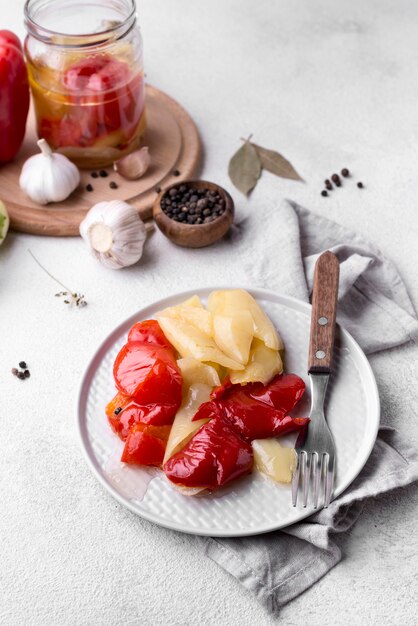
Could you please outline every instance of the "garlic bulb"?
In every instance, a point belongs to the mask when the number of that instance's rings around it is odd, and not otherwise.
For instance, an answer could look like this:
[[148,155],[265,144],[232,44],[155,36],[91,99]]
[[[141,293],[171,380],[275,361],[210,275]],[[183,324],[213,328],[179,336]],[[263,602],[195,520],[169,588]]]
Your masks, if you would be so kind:
[[81,236],[89,246],[93,255],[105,266],[112,269],[120,269],[135,263],[141,258],[143,247],[147,233],[147,228],[140,218],[135,208],[120,199],[107,202],[101,202],[93,206],[79,226]]
[[129,180],[136,180],[143,176],[146,172],[150,163],[150,156],[148,147],[144,147],[139,150],[133,152],[120,159],[113,164],[114,170],[118,172],[123,177]]
[[37,144],[42,152],[31,157],[24,163],[19,180],[20,186],[32,200],[42,205],[51,202],[59,202],[66,199],[76,188],[79,184],[80,180],[80,174],[78,168],[65,156],[52,151],[45,139],[40,139]]

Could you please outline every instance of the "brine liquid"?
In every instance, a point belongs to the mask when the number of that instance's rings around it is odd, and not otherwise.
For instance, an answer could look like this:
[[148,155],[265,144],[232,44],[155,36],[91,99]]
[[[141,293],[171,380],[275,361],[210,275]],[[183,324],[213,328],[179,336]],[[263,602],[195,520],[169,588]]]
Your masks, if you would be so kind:
[[36,115],[38,135],[46,140],[53,149],[65,154],[79,166],[89,168],[105,166],[137,148],[145,131],[145,94],[143,71],[132,73],[127,64],[114,59],[101,64],[96,74],[92,65],[98,61],[94,58],[88,68],[88,60],[69,67],[64,74],[44,67],[29,65],[29,74]]

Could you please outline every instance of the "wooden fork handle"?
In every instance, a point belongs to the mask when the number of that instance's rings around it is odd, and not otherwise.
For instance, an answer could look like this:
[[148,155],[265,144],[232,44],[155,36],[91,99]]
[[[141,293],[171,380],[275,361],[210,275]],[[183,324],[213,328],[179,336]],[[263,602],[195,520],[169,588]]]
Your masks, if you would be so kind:
[[308,364],[308,372],[330,373],[334,343],[339,275],[339,261],[334,253],[327,251],[318,258],[315,267],[312,297],[312,310]]

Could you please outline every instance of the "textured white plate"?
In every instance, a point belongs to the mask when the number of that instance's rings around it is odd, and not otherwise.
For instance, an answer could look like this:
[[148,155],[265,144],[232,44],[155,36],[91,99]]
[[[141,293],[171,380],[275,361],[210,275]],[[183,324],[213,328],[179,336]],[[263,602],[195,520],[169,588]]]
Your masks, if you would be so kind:
[[[96,477],[117,500],[142,517],[166,527],[193,534],[216,536],[242,536],[267,532],[299,521],[313,512],[312,508],[294,508],[291,504],[290,487],[277,484],[259,474],[253,474],[227,486],[217,494],[198,497],[187,497],[174,490],[161,471],[154,469],[147,469],[125,465],[119,462],[123,444],[110,429],[105,414],[105,406],[115,393],[112,372],[114,358],[125,341],[129,329],[134,322],[153,317],[157,311],[180,302],[197,292],[204,302],[214,288],[181,293],[159,301],[143,309],[116,328],[101,345],[92,359],[82,380],[78,401],[78,424],[82,443],[88,462]],[[367,461],[376,437],[379,423],[379,400],[375,379],[366,357],[354,339],[345,330],[339,330],[335,352],[335,371],[328,389],[326,414],[336,445],[337,470],[335,494],[339,495],[354,479]],[[283,338],[286,352],[285,361],[286,371],[296,373],[308,381],[306,372],[311,308],[308,304],[264,290],[249,290],[270,317]],[[298,415],[307,415],[309,407],[309,391],[304,402],[298,410]]]

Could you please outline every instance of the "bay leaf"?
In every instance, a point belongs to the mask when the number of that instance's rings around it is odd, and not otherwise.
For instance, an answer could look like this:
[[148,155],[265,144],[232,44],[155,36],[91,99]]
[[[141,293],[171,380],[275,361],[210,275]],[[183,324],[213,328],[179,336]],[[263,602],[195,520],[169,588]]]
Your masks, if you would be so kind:
[[262,169],[260,159],[257,150],[249,141],[245,141],[243,145],[239,149],[230,159],[228,171],[230,179],[236,188],[246,195],[254,188],[261,174]]
[[252,144],[258,155],[263,169],[268,171],[275,175],[280,177],[299,181],[303,181],[302,177],[297,172],[289,161],[278,152],[264,148],[256,144]]

